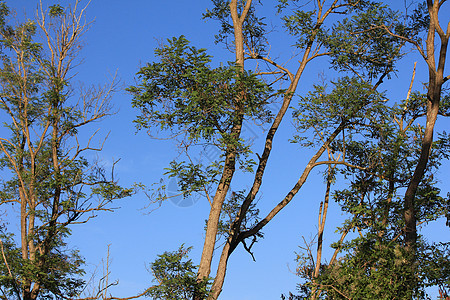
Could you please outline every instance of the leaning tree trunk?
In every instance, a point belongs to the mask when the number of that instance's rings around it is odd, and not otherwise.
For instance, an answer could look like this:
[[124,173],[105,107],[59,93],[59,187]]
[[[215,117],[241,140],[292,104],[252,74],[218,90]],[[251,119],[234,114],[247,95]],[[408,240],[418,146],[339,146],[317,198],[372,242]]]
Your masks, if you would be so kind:
[[[197,278],[199,282],[210,276],[211,265],[218,231],[218,225],[222,208],[234,174],[235,169],[236,149],[234,145],[227,146],[226,160],[221,179],[215,194],[207,223],[204,245]],[[245,19],[247,13],[250,8],[252,0],[247,0],[241,16],[238,15],[237,0],[232,0],[230,4],[230,9],[234,27],[236,63],[240,68],[242,73],[244,69],[244,47],[242,25]],[[235,113],[236,115],[236,120],[231,132],[232,140],[238,140],[241,133],[243,119],[242,100],[245,96],[243,93],[236,100],[237,104]],[[199,295],[194,295],[194,299],[199,299]]]
[[[448,42],[450,34],[450,21],[447,25],[447,31],[444,32],[439,23],[438,15],[440,7],[444,1],[432,0],[427,0],[428,11],[430,20],[426,42],[426,54],[421,50],[420,45],[416,43],[417,47],[427,63],[429,71],[429,79],[427,97],[427,111],[426,124],[422,141],[420,156],[413,175],[406,191],[404,201],[404,209],[405,227],[404,231],[405,247],[411,261],[411,274],[416,274],[417,226],[415,197],[420,183],[426,170],[433,142],[433,134],[436,121],[439,112],[439,108],[443,83],[449,79],[449,76],[444,77],[444,71]],[[436,51],[435,38],[437,32],[441,42],[436,65],[435,49]],[[414,277],[408,280],[415,281]],[[415,284],[415,282],[410,283]]]

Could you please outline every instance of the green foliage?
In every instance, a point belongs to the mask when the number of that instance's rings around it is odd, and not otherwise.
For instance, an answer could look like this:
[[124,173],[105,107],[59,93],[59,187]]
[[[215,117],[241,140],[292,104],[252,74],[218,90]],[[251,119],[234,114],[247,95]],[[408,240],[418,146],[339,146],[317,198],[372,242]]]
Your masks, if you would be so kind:
[[0,1],[0,25],[1,27],[5,26],[6,22],[6,17],[9,15],[10,11],[8,7],[4,1]]
[[204,191],[206,186],[211,186],[218,182],[219,171],[223,166],[224,155],[233,149],[242,170],[250,171],[255,162],[249,158],[250,150],[249,146],[235,130],[248,120],[254,120],[261,124],[271,120],[272,116],[267,106],[273,90],[249,71],[243,71],[233,63],[215,68],[211,68],[212,57],[206,54],[206,50],[193,48],[183,36],[168,40],[168,44],[156,49],[155,53],[159,60],[140,69],[138,73],[139,85],[127,88],[133,96],[133,106],[140,110],[140,114],[135,121],[139,129],[148,129],[150,133],[159,130],[171,137],[179,139],[182,150],[186,152],[191,146],[214,147],[219,153],[218,159],[209,159],[207,165],[201,161],[194,162],[188,157],[189,161],[173,161],[167,171],[168,176],[178,178],[181,192],[186,196],[194,192]]
[[84,260],[80,256],[77,250],[68,250],[65,243],[61,241],[54,241],[53,250],[45,256],[45,266],[39,266],[35,263],[29,260],[22,258],[20,247],[16,246],[13,234],[4,232],[7,228],[3,226],[0,230],[0,235],[2,250],[5,256],[2,255],[2,263],[6,259],[7,264],[5,263],[0,264],[0,285],[8,297],[14,298],[20,293],[21,289],[19,282],[25,278],[34,281],[38,281],[42,283],[42,287],[40,299],[54,299],[54,295],[67,295],[67,297],[75,297],[82,289],[84,282],[81,278],[85,273],[80,267],[84,264]]
[[58,17],[63,15],[64,13],[64,9],[61,5],[57,4],[49,7],[49,16],[54,17]]
[[352,299],[413,299],[413,291],[410,287],[410,282],[407,281],[410,268],[406,254],[403,249],[396,243],[381,241],[376,237],[368,236],[360,239],[356,239],[345,245],[344,250],[350,250],[351,252],[327,269],[320,278],[320,284],[326,287],[326,296],[335,299],[345,299],[344,295]]
[[209,279],[201,282],[197,282],[196,273],[197,268],[189,258],[188,260],[188,255],[192,247],[185,248],[182,244],[178,250],[171,252],[165,252],[159,256],[154,262],[149,265],[155,279],[154,280],[159,284],[150,288],[146,296],[152,297],[154,299],[167,300],[192,299],[194,292],[202,299],[206,299],[209,293],[210,285]]
[[448,286],[450,273],[448,256],[449,254],[448,243],[443,243],[430,245],[420,244],[417,260],[419,273],[412,276],[417,276],[418,283],[415,288],[410,287],[412,283],[408,281],[411,270],[409,263],[408,255],[400,244],[395,241],[385,239],[369,234],[344,243],[343,250],[346,254],[339,259],[334,265],[321,265],[321,274],[317,280],[311,280],[311,266],[308,258],[298,258],[301,267],[297,269],[298,275],[308,280],[305,284],[299,285],[300,296],[309,297],[314,286],[318,287],[322,291],[320,299],[430,299],[426,296],[425,288],[431,286],[437,286],[441,288]]
[[178,178],[178,183],[180,191],[186,197],[190,195],[195,192],[203,192],[204,187],[218,182],[219,170],[219,166],[212,164],[204,168],[201,163],[198,164],[182,162],[178,163],[174,161],[172,161],[169,168],[165,169],[168,171],[164,174],[169,176],[169,178]]
[[[337,70],[342,70],[359,73],[359,76],[368,79],[372,79],[379,75],[392,71],[395,62],[403,56],[400,50],[404,42],[388,35],[381,25],[385,24],[389,27],[398,27],[403,23],[396,12],[375,1],[339,1],[334,4],[323,2],[318,6],[311,6],[309,10],[304,5],[300,5],[297,0],[290,1],[282,0],[278,2],[277,7],[285,29],[295,40],[295,46],[300,49],[314,48],[321,49],[331,57],[331,67]],[[345,17],[341,20],[337,20],[332,26],[322,18],[329,13],[336,16],[341,15]],[[413,37],[413,29],[410,30]]]
[[[133,96],[133,106],[142,110],[136,121],[138,128],[148,128],[159,127],[165,130],[169,130],[176,134],[182,134],[195,141],[202,139],[209,141],[215,139],[225,144],[239,142],[229,131],[236,122],[240,114],[266,122],[271,119],[270,113],[265,107],[271,89],[249,72],[241,73],[236,65],[231,63],[227,67],[210,68],[211,57],[204,50],[189,46],[189,42],[182,36],[168,41],[169,44],[156,50],[155,54],[160,58],[160,62],[149,64],[138,72],[138,76],[141,82],[139,86],[127,88]],[[245,94],[244,100],[239,98],[241,94]]]
[[[4,251],[5,257],[0,265],[0,286],[4,287],[8,296],[13,297],[19,291],[19,287],[17,286],[17,282],[20,278],[20,273],[23,273],[24,270],[22,260],[19,258],[21,257],[20,248],[16,247],[13,238],[15,237],[10,233],[4,233],[4,225],[2,224],[0,228],[1,249]],[[8,267],[10,270],[14,270],[14,274],[9,272]],[[3,262],[6,260],[7,264]]]
[[316,11],[311,11],[295,10],[292,15],[285,16],[282,18],[285,27],[289,33],[297,38],[295,46],[299,48],[303,48],[309,44],[313,43],[317,37],[320,40],[325,38],[326,34],[325,30],[322,27],[318,28],[316,27],[315,18]]
[[[431,286],[445,286],[448,279],[448,244],[434,245],[421,239],[416,259],[418,273],[411,274],[410,258],[405,250],[402,232],[405,225],[403,215],[403,193],[413,173],[419,157],[423,130],[418,121],[425,115],[425,95],[413,92],[409,98],[392,105],[380,94],[374,92],[369,84],[354,79],[344,78],[333,84],[335,89],[328,93],[325,86],[317,86],[307,97],[301,98],[303,108],[294,112],[299,131],[312,130],[317,140],[327,138],[338,124],[346,123],[341,136],[330,145],[335,155],[340,153],[347,163],[358,168],[348,166],[339,169],[349,187],[334,191],[334,199],[349,216],[340,231],[357,229],[360,236],[340,245],[333,245],[344,254],[333,264],[323,264],[318,278],[312,278],[313,264],[309,255],[298,255],[298,273],[306,282],[298,287],[302,297],[310,297],[313,290],[318,289],[323,299],[426,299],[425,288]],[[446,216],[449,201],[440,195],[441,191],[436,185],[435,171],[449,155],[448,133],[440,133],[433,145],[427,170],[419,186],[415,201],[417,222],[427,223]],[[315,145],[314,141],[305,141],[300,134],[295,140],[307,146]],[[443,268],[437,270],[434,261],[439,261]]]
[[356,7],[354,15],[344,19],[332,28],[331,33],[325,43],[332,53],[332,65],[334,69],[357,70],[369,78],[373,78],[380,74],[393,69],[395,61],[402,57],[400,50],[404,42],[388,35],[385,31],[384,26],[390,27],[394,27],[401,23],[399,15],[383,4],[375,2],[365,1]]
[[411,13],[410,13],[404,17],[404,21],[396,24],[395,28],[395,32],[398,34],[416,41],[421,45],[423,36],[420,34],[426,32],[429,26],[430,20],[430,16],[428,12],[428,8],[426,2],[419,2],[414,8],[413,6]]
[[[327,85],[315,85],[313,90],[299,100],[298,108],[294,109],[293,116],[297,130],[302,134],[295,135],[291,142],[298,142],[305,146],[312,146],[322,141],[321,137],[326,139],[339,125],[344,124],[349,129],[359,125],[360,127],[369,118],[385,113],[384,103],[384,95],[374,90],[372,85],[355,77],[344,77],[332,83],[334,87],[330,93]],[[308,134],[314,135],[315,139],[310,139]]]
[[424,243],[420,249],[419,254],[419,258],[418,260],[420,264],[419,273],[420,278],[423,278],[423,283],[425,287],[431,286],[438,287],[443,291],[447,290],[450,286],[450,242],[441,242],[439,243],[428,244]]

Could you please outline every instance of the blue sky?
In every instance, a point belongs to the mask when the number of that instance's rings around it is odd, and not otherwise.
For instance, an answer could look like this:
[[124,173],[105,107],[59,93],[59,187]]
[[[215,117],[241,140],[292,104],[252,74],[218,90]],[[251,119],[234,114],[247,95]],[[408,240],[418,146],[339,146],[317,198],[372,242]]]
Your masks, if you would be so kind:
[[[132,85],[139,67],[154,59],[153,51],[161,41],[174,36],[184,35],[198,48],[207,48],[209,53],[215,56],[214,63],[231,60],[233,56],[221,45],[215,45],[213,40],[219,25],[213,21],[202,20],[200,15],[212,6],[209,0],[186,1],[182,0],[165,1],[149,0],[92,0],[87,10],[87,20],[96,19],[85,37],[85,44],[80,56],[85,60],[77,69],[77,79],[87,84],[103,84],[117,71],[123,86]],[[204,226],[209,210],[209,203],[204,198],[189,207],[180,207],[168,201],[151,213],[143,209],[149,203],[144,194],[140,193],[129,198],[117,201],[114,206],[121,207],[115,213],[103,213],[87,224],[72,226],[73,234],[70,240],[70,246],[78,248],[86,259],[88,272],[92,272],[105,256],[110,244],[111,270],[111,279],[120,281],[119,285],[111,289],[112,295],[125,297],[141,291],[151,283],[152,277],[145,267],[162,252],[175,250],[182,244],[194,247],[191,256],[195,263],[199,262],[203,244]],[[231,256],[224,288],[220,299],[228,300],[237,299],[279,299],[281,293],[294,292],[298,279],[293,273],[296,266],[294,259],[303,235],[307,241],[314,236],[316,230],[318,207],[326,190],[318,170],[314,170],[304,187],[291,204],[284,210],[264,229],[265,237],[254,248],[256,263],[241,247]],[[111,133],[99,157],[107,165],[120,158],[116,171],[121,184],[128,185],[139,182],[149,185],[159,181],[169,163],[178,153],[171,142],[151,139],[143,132],[137,133],[132,122],[137,112],[131,108],[131,96],[122,90],[114,94],[113,103],[118,113],[106,120],[91,126],[92,131],[100,127],[102,134]],[[274,204],[279,202],[294,184],[309,159],[309,152],[287,142],[292,133],[292,125],[286,120],[281,131],[275,141],[276,145],[264,181],[260,203],[263,216]],[[414,61],[418,60],[416,88],[427,79],[427,69],[418,56],[413,56],[400,64],[401,73],[383,86],[394,97],[406,97]],[[308,67],[310,71],[303,77],[299,93],[307,91],[323,71],[330,80],[338,75],[329,70],[327,60],[323,59]],[[333,234],[334,227],[343,217],[337,205],[330,204],[324,243],[330,243],[336,240]],[[273,56],[281,55],[290,56],[289,41],[283,40],[283,29],[273,35]],[[25,11],[28,16],[32,17],[38,1],[32,0],[13,0],[6,3],[21,14]],[[440,226],[429,228],[430,238],[447,242],[450,238],[449,229],[444,227]],[[441,175],[444,195],[448,190],[448,181],[445,177],[449,164],[443,164]],[[260,129],[251,127],[256,137],[255,143],[256,149],[261,149]],[[449,123],[438,120],[439,128],[448,128]],[[72,1],[59,1],[63,5]],[[269,22],[275,17],[267,15]],[[245,177],[237,178],[245,183]],[[263,1],[269,4],[276,1]]]

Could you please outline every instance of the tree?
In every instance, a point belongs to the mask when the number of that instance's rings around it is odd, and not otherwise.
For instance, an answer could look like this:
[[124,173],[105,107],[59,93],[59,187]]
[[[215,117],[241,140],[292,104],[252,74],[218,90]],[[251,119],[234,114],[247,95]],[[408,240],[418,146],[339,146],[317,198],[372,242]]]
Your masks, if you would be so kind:
[[[403,234],[406,222],[403,216],[403,194],[409,183],[420,155],[420,144],[423,133],[419,120],[426,115],[426,95],[409,92],[406,99],[389,107],[381,101],[374,110],[346,133],[345,138],[336,141],[333,151],[337,152],[344,148],[346,159],[359,169],[348,167],[339,171],[348,182],[348,187],[334,191],[333,196],[350,218],[338,229],[342,235],[340,241],[333,246],[335,253],[328,263],[322,263],[320,255],[321,251],[320,239],[324,228],[319,225],[318,252],[315,264],[310,246],[306,247],[307,254],[299,253],[298,259],[299,265],[298,274],[307,281],[299,287],[303,297],[318,299],[325,297],[336,299],[414,299],[425,299],[425,288],[431,286],[444,286],[449,279],[448,243],[429,244],[424,237],[419,239],[415,268],[411,269],[411,260],[408,245]],[[416,195],[416,217],[419,224],[427,224],[446,215],[447,200],[440,195],[435,172],[443,160],[449,158],[448,135],[443,132],[433,145],[427,170]],[[359,235],[343,243],[345,237],[349,232],[356,230]],[[428,265],[434,265],[433,261],[439,261],[441,271],[432,271]],[[327,196],[330,192],[329,184],[333,178],[328,178]],[[317,92],[310,97],[320,97]],[[337,253],[342,254],[337,260]]]
[[[227,43],[229,37],[233,42],[227,44],[234,54],[234,61],[218,68],[211,67],[212,58],[203,51],[190,46],[184,37],[170,39],[168,44],[154,51],[160,60],[139,69],[137,85],[129,88],[133,98],[133,106],[139,108],[141,113],[136,120],[138,127],[148,129],[152,135],[157,127],[170,135],[166,136],[175,139],[185,155],[185,161],[173,161],[167,173],[179,179],[182,193],[187,196],[193,193],[203,194],[210,202],[211,208],[207,222],[204,246],[198,272],[199,282],[210,276],[213,253],[220,233],[225,232],[225,240],[212,287],[211,299],[217,299],[223,286],[229,257],[240,243],[250,254],[252,245],[262,236],[262,229],[289,203],[302,187],[314,167],[327,164],[338,165],[349,165],[346,160],[319,161],[325,151],[331,148],[333,142],[344,129],[351,126],[376,103],[380,101],[380,95],[376,90],[387,76],[395,70],[394,64],[401,56],[400,50],[405,42],[385,34],[384,29],[364,31],[357,35],[350,35],[348,26],[394,24],[397,16],[378,3],[369,1],[314,1],[309,12],[294,1],[279,1],[277,7],[282,17],[282,24],[295,41],[294,49],[297,53],[298,64],[293,73],[282,63],[276,61],[270,57],[268,44],[269,36],[263,18],[256,15],[257,1],[227,1],[213,0],[213,9],[208,10],[204,17],[220,21],[221,29],[216,41]],[[317,151],[312,157],[294,187],[287,193],[285,198],[262,219],[258,218],[255,203],[273,147],[274,138],[289,107],[294,106],[293,99],[307,65],[313,60],[326,56],[330,57],[334,68],[357,76],[343,80],[334,98],[337,102],[335,106],[330,106],[333,120],[323,121],[325,132],[317,144]],[[260,156],[256,153],[257,161],[253,160],[254,147],[243,139],[242,127],[253,120],[260,124],[267,124],[265,143]],[[206,145],[216,147],[221,154],[219,159],[205,165],[204,159],[196,163],[191,157],[193,150]],[[251,172],[253,177],[248,191],[234,190],[229,194],[238,163],[244,171]],[[222,227],[221,216],[225,212],[231,217],[226,229]],[[275,112],[270,110],[269,103],[280,102]],[[271,88],[277,82],[283,83],[278,91]],[[256,71],[249,71],[250,67],[255,67]]]
[[89,151],[101,151],[103,142],[96,146],[96,132],[89,137],[84,145],[82,132],[87,125],[104,118],[112,113],[110,99],[115,87],[114,79],[109,86],[76,90],[72,83],[74,76],[73,69],[76,65],[79,52],[81,48],[80,39],[90,25],[84,19],[85,7],[81,7],[76,0],[74,6],[66,8],[56,4],[44,10],[41,3],[35,20],[16,25],[10,25],[7,20],[10,13],[4,2],[0,4],[1,20],[0,28],[2,64],[0,74],[0,107],[3,115],[10,119],[5,124],[5,131],[0,139],[1,163],[3,178],[0,204],[11,216],[19,206],[17,225],[21,228],[17,236],[6,224],[2,224],[0,233],[2,260],[0,268],[0,285],[3,299],[17,298],[25,300],[76,297],[83,285],[83,260],[77,251],[65,249],[65,240],[71,233],[70,225],[84,223],[95,216],[97,212],[111,210],[108,205],[112,200],[130,195],[132,190],[119,187],[113,176],[109,177],[99,163],[91,163],[84,155]]
[[195,292],[202,297],[207,297],[209,288],[208,287],[208,282],[206,281],[199,283],[197,282],[196,269],[191,259],[188,259],[188,254],[192,247],[186,248],[182,245],[177,251],[163,253],[162,255],[158,255],[158,257],[154,262],[150,264],[150,268],[158,284],[148,289],[148,295],[155,299],[170,300],[185,299],[187,300],[192,298]]
[[[450,279],[448,242],[431,244],[418,234],[417,227],[448,215],[448,201],[437,186],[436,171],[444,160],[449,158],[448,134],[439,132],[437,140],[433,139],[434,126],[438,116],[448,116],[448,96],[442,86],[450,77],[444,75],[447,47],[450,34],[450,22],[446,32],[441,28],[438,13],[445,1],[427,1],[420,4],[395,27],[384,24],[353,30],[355,34],[382,28],[391,36],[412,44],[425,61],[429,71],[429,81],[426,87],[427,93],[411,92],[414,76],[405,101],[393,102],[392,106],[385,106],[382,119],[369,120],[371,130],[358,139],[347,141],[346,154],[348,160],[361,167],[360,171],[346,170],[344,176],[353,176],[347,189],[336,191],[335,197],[345,212],[349,213],[350,217],[341,229],[343,237],[352,229],[358,229],[360,236],[342,244],[342,240],[335,246],[337,251],[343,251],[343,256],[336,262],[335,257],[327,264],[320,266],[321,275],[311,276],[309,260],[302,260],[299,273],[308,282],[301,286],[303,295],[316,299],[323,293],[334,299],[363,298],[392,299],[426,299],[425,287],[436,286],[445,294]],[[440,261],[440,266],[433,270],[428,266],[435,265],[434,261]],[[426,39],[420,39],[421,33],[425,33]],[[441,43],[436,43],[437,35]]]
[[[418,21],[427,24],[427,38],[423,44],[421,39],[414,36],[401,35],[393,33],[388,27],[384,27],[389,34],[400,39],[413,44],[427,64],[429,72],[429,79],[427,89],[427,95],[426,124],[422,140],[421,154],[410,182],[405,193],[404,206],[405,211],[404,216],[406,224],[405,233],[405,240],[413,257],[416,251],[417,231],[416,224],[417,224],[415,199],[421,182],[424,176],[430,156],[431,149],[433,144],[433,134],[436,121],[438,115],[441,110],[442,90],[443,85],[450,77],[450,75],[444,76],[448,45],[450,34],[450,22],[448,22],[446,31],[441,27],[439,19],[439,12],[442,6],[446,1],[438,1],[426,0],[426,6],[422,5],[419,9],[428,11],[419,16],[419,20],[412,18],[413,21]],[[440,45],[436,43],[436,33],[440,40]],[[439,53],[436,55],[437,48],[439,48]]]

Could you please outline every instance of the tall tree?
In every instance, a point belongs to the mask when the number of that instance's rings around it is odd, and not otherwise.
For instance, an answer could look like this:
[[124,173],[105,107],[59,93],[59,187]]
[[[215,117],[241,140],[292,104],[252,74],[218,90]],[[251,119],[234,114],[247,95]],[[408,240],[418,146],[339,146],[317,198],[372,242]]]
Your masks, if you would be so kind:
[[[423,58],[428,68],[428,77],[426,111],[426,122],[423,133],[420,153],[420,157],[417,162],[415,169],[407,188],[404,197],[404,215],[405,225],[404,232],[406,249],[410,257],[411,274],[416,274],[417,253],[417,224],[422,204],[417,199],[424,177],[426,173],[432,151],[434,130],[437,118],[440,112],[442,113],[442,100],[443,84],[450,79],[450,75],[444,76],[447,54],[448,44],[450,36],[450,21],[448,21],[447,26],[442,26],[439,16],[440,11],[446,0],[441,1],[437,0],[428,0],[418,4],[412,15],[408,17],[408,23],[398,32],[394,32],[389,26],[383,25],[383,27],[390,35],[413,45]],[[426,38],[423,40],[410,32],[425,27],[426,34]],[[412,276],[409,280],[414,287],[416,276]]]
[[[128,89],[133,95],[133,106],[139,108],[141,113],[137,120],[138,125],[153,132],[156,126],[170,133],[170,137],[178,139],[178,143],[185,152],[186,161],[173,162],[168,172],[170,176],[179,177],[181,190],[186,196],[195,193],[203,194],[211,203],[211,209],[208,217],[204,245],[198,273],[198,281],[210,277],[214,248],[222,233],[225,238],[210,297],[216,300],[222,290],[229,257],[240,243],[251,253],[251,247],[262,234],[261,230],[289,203],[302,187],[314,167],[326,164],[349,164],[344,160],[320,160],[325,151],[330,148],[337,136],[370,108],[381,96],[376,90],[383,81],[394,69],[394,63],[401,56],[400,49],[404,43],[386,34],[382,28],[377,31],[365,31],[358,35],[348,35],[348,27],[364,24],[394,24],[396,15],[378,3],[369,1],[314,1],[308,12],[295,1],[280,0],[277,7],[282,17],[282,24],[294,40],[298,63],[293,73],[284,63],[277,62],[270,57],[268,44],[269,38],[263,18],[256,15],[257,1],[229,1],[213,0],[213,7],[204,16],[219,21],[222,28],[216,39],[227,43],[229,37],[232,42],[227,44],[234,54],[234,60],[227,67],[211,68],[210,63],[212,58],[200,50],[190,46],[184,37],[171,39],[167,45],[157,49],[156,53],[160,60],[143,67],[138,74],[139,84]],[[294,187],[288,191],[285,198],[260,220],[257,215],[257,208],[255,203],[273,147],[274,138],[289,107],[294,105],[293,99],[307,66],[311,61],[325,56],[331,57],[333,67],[360,77],[343,80],[333,99],[337,101],[333,108],[334,120],[323,121],[324,135],[317,145],[317,151],[311,158]],[[267,123],[265,143],[261,153],[256,162],[251,159],[252,151],[256,152],[250,143],[245,142],[242,127],[252,119],[261,124]],[[191,159],[192,149],[206,145],[216,147],[221,154],[219,159],[205,165],[204,160],[196,163]],[[253,173],[249,191],[233,190],[231,186],[238,162],[243,170]],[[278,101],[282,102],[273,113],[269,108],[269,104]],[[272,90],[274,82],[282,82],[281,90]],[[255,72],[248,71],[257,65]]]
[[[426,120],[426,124],[422,140],[421,154],[414,172],[405,194],[404,205],[405,213],[405,241],[413,254],[415,251],[415,246],[417,239],[417,224],[415,199],[417,191],[425,173],[430,156],[433,140],[433,134],[435,125],[440,109],[443,84],[450,79],[450,75],[444,75],[450,31],[450,20],[447,24],[446,28],[440,24],[439,13],[446,0],[441,1],[435,0],[427,0],[425,5],[421,5],[416,11],[422,9],[427,11],[411,18],[413,23],[407,29],[407,33],[412,26],[417,26],[417,22],[421,22],[427,24],[427,36],[424,42],[414,36],[406,36],[393,33],[387,26],[384,27],[388,33],[395,37],[406,41],[414,45],[428,66],[429,75],[428,75]],[[436,42],[436,35],[440,39]]]
[[[83,262],[77,251],[66,250],[65,238],[70,235],[70,225],[84,223],[95,216],[96,212],[109,210],[108,205],[112,200],[129,195],[132,190],[120,188],[100,165],[88,161],[83,155],[89,151],[101,151],[103,142],[99,141],[99,146],[94,146],[96,134],[85,140],[78,132],[89,124],[112,114],[110,100],[115,85],[114,81],[103,88],[91,88],[78,91],[71,84],[74,74],[72,70],[77,63],[78,54],[81,48],[80,39],[89,26],[84,17],[85,7],[79,7],[79,1],[75,1],[74,6],[65,8],[57,4],[44,10],[41,2],[35,20],[12,26],[6,21],[10,10],[1,2],[1,22],[0,32],[2,52],[0,78],[0,107],[3,115],[9,119],[0,138],[1,164],[5,180],[2,184],[1,200],[0,205],[7,210],[10,218],[14,215],[15,209],[19,207],[17,223],[20,229],[17,238],[6,224],[2,224],[0,235],[1,249],[0,285],[4,300],[14,298],[28,300],[51,297],[64,298],[76,296],[82,286]],[[41,39],[36,37],[39,32]]]
[[[439,12],[446,1],[423,1],[395,27],[382,24],[352,29],[353,35],[382,28],[391,36],[412,44],[425,61],[428,71],[427,93],[411,92],[413,79],[405,100],[390,106],[386,105],[382,118],[371,120],[369,128],[376,128],[376,132],[371,130],[356,141],[347,141],[346,156],[362,168],[357,172],[346,170],[346,176],[353,176],[348,189],[336,192],[336,199],[351,217],[341,229],[344,236],[350,229],[358,229],[360,236],[344,244],[337,245],[337,251],[345,250],[343,257],[338,261],[333,260],[322,268],[322,274],[317,281],[302,263],[300,274],[307,279],[308,284],[303,286],[305,294],[315,298],[323,291],[329,297],[338,299],[355,298],[403,298],[426,299],[425,287],[438,286],[444,294],[450,279],[448,241],[432,244],[418,234],[417,227],[448,215],[448,200],[440,194],[435,172],[442,162],[449,157],[448,138],[446,133],[439,133],[437,140],[433,138],[437,116],[448,116],[448,96],[442,86],[450,77],[444,74],[450,28],[450,21],[445,32],[442,27]],[[429,266],[436,266],[436,260],[440,266],[434,270]],[[318,287],[318,293],[313,292]]]

